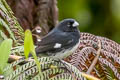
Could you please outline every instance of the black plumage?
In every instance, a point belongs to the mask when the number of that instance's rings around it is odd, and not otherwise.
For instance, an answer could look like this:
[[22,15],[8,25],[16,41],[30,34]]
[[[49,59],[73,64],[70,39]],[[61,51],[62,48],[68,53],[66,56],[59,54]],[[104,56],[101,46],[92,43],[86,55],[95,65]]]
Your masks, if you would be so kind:
[[69,52],[71,50],[75,47],[76,47],[75,50],[77,47],[79,43],[80,33],[77,27],[79,24],[73,19],[66,19],[62,21],[55,27],[55,28],[44,37],[42,38],[40,42],[39,42],[37,47],[36,48],[36,52],[39,57],[39,55],[42,56],[52,56],[56,58],[64,58],[70,55],[73,51]]

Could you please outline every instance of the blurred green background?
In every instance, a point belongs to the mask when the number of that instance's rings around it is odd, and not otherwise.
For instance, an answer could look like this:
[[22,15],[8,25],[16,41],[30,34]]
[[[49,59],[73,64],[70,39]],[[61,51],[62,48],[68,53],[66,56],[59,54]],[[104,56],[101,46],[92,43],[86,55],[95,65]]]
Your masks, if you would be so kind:
[[59,16],[59,20],[61,20],[67,18],[73,18],[77,20],[80,24],[80,27],[79,28],[81,32],[87,32],[100,36],[106,37],[115,41],[119,43],[120,43],[120,0],[58,0]]

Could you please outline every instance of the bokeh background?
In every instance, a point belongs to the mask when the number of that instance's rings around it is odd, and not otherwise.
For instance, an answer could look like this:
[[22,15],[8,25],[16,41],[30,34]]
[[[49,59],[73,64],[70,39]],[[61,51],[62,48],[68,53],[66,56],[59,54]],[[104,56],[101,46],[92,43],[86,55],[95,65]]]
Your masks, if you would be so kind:
[[81,32],[86,32],[94,34],[100,36],[106,37],[115,41],[119,43],[120,43],[120,0],[58,0],[59,16],[59,20],[61,20],[67,18],[73,18],[77,20],[80,24],[79,28]]

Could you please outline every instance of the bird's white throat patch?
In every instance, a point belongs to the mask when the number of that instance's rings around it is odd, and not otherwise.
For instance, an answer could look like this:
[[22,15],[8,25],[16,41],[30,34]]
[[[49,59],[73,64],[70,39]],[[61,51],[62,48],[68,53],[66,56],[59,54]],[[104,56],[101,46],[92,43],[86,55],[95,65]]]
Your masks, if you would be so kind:
[[55,48],[60,48],[61,46],[61,44],[60,43],[56,43],[54,47]]

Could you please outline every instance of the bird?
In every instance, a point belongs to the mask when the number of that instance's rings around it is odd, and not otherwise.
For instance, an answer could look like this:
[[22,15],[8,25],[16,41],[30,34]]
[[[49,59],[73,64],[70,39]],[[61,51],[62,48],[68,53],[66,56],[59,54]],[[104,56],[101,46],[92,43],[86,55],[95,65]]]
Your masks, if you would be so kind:
[[73,53],[78,48],[80,41],[80,32],[78,28],[79,24],[75,19],[74,19],[68,18],[70,19],[65,19],[58,23],[54,29],[53,29],[39,41],[36,48],[35,49],[37,56],[43,57],[41,56],[47,57],[51,57],[55,59],[63,59],[67,57]]

